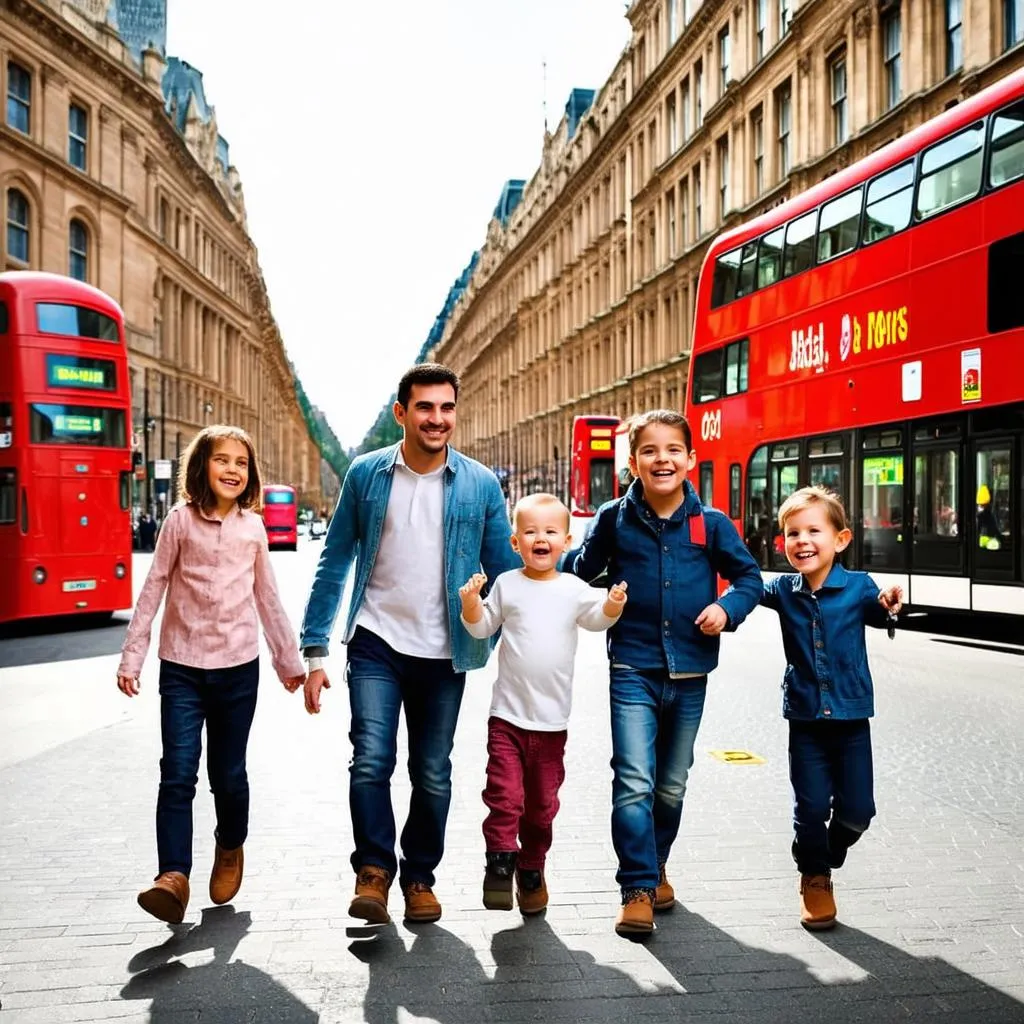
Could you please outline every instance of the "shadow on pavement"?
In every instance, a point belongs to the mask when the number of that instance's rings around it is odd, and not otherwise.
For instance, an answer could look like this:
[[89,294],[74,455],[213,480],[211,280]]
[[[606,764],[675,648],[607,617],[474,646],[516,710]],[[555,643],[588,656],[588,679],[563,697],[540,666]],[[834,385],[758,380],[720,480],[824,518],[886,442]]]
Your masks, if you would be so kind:
[[[264,972],[239,961],[231,962],[231,957],[252,924],[249,912],[238,913],[230,906],[203,909],[200,923],[190,928],[178,926],[164,943],[136,954],[127,967],[135,975],[121,991],[120,996],[125,1000],[152,999],[150,1024],[174,1024],[186,1020],[199,1020],[222,1024],[236,1024],[244,1021],[275,1020],[298,1024],[317,1024],[320,1015],[299,1000],[287,989]],[[176,959],[185,954],[213,949],[213,962],[190,968]]]
[[129,620],[128,612],[114,616],[102,615],[81,617],[77,616],[30,620],[0,625],[0,668],[20,667],[109,655],[120,652]]
[[840,924],[832,931],[810,934],[837,955],[835,965],[821,969],[833,978],[818,978],[809,966],[797,957],[750,947],[678,905],[672,913],[659,916],[657,934],[647,948],[688,993],[678,998],[677,1012],[700,1013],[701,993],[711,993],[719,1008],[724,997],[728,1003],[731,1021],[768,1024],[800,1020],[845,1024],[862,1021],[877,1024],[909,1019],[939,1019],[954,1024],[1020,1024],[1024,1019],[1024,1004],[938,958],[913,956],[866,933]]

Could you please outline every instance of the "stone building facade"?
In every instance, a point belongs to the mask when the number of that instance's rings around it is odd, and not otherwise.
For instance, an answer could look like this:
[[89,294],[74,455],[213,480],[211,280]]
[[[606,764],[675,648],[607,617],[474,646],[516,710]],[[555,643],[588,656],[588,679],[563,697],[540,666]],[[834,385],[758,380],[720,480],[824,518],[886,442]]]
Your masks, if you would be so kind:
[[320,452],[297,402],[294,375],[271,311],[254,244],[247,232],[242,186],[203,90],[201,73],[185,62],[163,55],[167,0],[0,0],[0,92],[6,101],[0,129],[0,188],[6,225],[0,239],[0,268],[48,270],[81,278],[105,291],[123,306],[127,324],[135,441],[145,460],[137,475],[137,504],[161,511],[173,500],[176,456],[201,426],[222,421],[242,425],[256,440],[265,480],[293,484],[314,509],[323,504]]
[[697,278],[707,246],[717,232],[763,213],[1024,63],[1024,0],[640,0],[628,8],[630,39],[609,79],[583,109],[576,89],[556,130],[544,137],[542,162],[509,216],[492,219],[474,271],[432,355],[459,370],[465,386],[460,402],[459,447],[500,471],[508,471],[512,499],[525,489],[564,489],[572,417],[593,412],[627,417],[640,409],[684,406]]

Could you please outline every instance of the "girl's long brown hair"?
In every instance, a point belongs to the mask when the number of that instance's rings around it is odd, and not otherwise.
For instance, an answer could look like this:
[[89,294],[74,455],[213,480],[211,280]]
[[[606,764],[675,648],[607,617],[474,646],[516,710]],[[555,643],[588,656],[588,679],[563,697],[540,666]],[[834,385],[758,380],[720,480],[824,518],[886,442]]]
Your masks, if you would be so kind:
[[181,500],[207,511],[214,507],[216,500],[209,484],[207,466],[219,440],[236,440],[247,447],[249,461],[247,486],[237,500],[239,507],[259,512],[262,508],[262,483],[254,446],[249,434],[240,427],[228,425],[212,425],[204,428],[194,437],[179,459],[178,489]]

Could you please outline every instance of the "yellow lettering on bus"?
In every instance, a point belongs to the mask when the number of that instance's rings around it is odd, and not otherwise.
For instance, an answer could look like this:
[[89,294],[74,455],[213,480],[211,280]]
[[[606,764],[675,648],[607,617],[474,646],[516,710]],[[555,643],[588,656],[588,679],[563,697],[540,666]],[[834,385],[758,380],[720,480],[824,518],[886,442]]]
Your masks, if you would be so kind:
[[[894,310],[868,311],[868,329],[867,350],[878,349],[905,341],[909,334],[906,305]],[[853,351],[859,351],[856,326]]]

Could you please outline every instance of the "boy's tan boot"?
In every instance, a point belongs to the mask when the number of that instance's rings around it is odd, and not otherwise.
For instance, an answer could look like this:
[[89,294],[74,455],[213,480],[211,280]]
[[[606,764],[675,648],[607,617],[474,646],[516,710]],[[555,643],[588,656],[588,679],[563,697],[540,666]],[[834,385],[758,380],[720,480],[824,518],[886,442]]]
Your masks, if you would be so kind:
[[801,908],[801,925],[810,930],[826,930],[834,927],[837,913],[830,876],[824,875],[812,875],[802,874],[800,884]]
[[659,879],[659,883],[655,891],[654,904],[654,911],[661,912],[673,909],[675,905],[675,895],[674,890],[667,878],[666,867],[663,863],[660,868]]
[[653,913],[654,909],[654,897],[647,889],[625,889],[622,898],[622,903],[615,926],[616,933],[622,936],[639,936],[651,934],[654,929]]
[[354,897],[350,905],[349,915],[376,924],[386,924],[390,922],[387,906],[388,896],[391,881],[388,871],[376,865],[364,865],[357,874]]
[[429,885],[421,882],[412,882],[404,887],[405,907],[405,921],[427,923],[435,922],[442,917],[442,907]]
[[516,894],[520,911],[525,916],[531,916],[543,912],[548,905],[549,897],[543,870],[519,869],[516,873]]
[[242,845],[233,850],[226,850],[216,843],[215,858],[210,880],[209,891],[211,901],[217,905],[225,904],[232,900],[239,890],[242,881],[244,864],[244,855]]
[[137,898],[139,905],[157,919],[170,923],[181,923],[190,897],[189,880],[182,872],[164,872],[158,876],[151,888],[140,893]]

